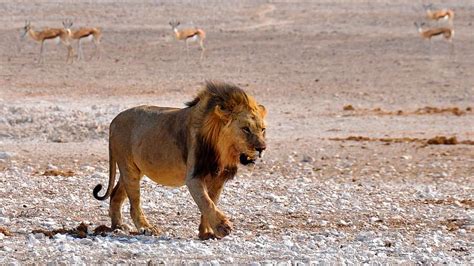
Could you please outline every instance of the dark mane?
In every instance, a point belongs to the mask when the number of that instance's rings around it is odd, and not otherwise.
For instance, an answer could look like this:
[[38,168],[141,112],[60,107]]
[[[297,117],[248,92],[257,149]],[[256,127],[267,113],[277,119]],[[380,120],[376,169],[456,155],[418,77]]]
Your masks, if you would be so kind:
[[191,101],[185,103],[186,107],[191,107],[197,105],[204,97],[208,96],[209,99],[206,110],[210,110],[217,105],[220,105],[224,110],[228,110],[237,105],[242,103],[242,100],[248,106],[248,98],[246,93],[242,89],[237,86],[233,84],[221,82],[211,81],[206,81],[204,89],[200,91],[198,95]]
[[[249,99],[246,93],[240,88],[235,85],[221,82],[207,81],[204,89],[200,91],[196,98],[185,104],[189,107],[196,106],[195,113],[196,117],[194,126],[201,129],[197,137],[196,155],[196,164],[194,170],[193,176],[200,178],[208,175],[215,176],[223,170],[219,167],[228,167],[220,164],[221,157],[216,148],[215,145],[219,137],[221,124],[214,119],[212,113],[216,106],[220,106],[223,111],[230,112],[234,112],[235,107],[240,106],[249,106]],[[221,173],[226,175],[230,179],[236,172],[236,166],[229,166],[229,169]],[[213,128],[209,131],[203,130],[205,128]]]
[[186,102],[185,101],[185,105],[188,107],[191,107],[197,105],[197,104],[200,100],[199,96],[195,97],[192,101]]

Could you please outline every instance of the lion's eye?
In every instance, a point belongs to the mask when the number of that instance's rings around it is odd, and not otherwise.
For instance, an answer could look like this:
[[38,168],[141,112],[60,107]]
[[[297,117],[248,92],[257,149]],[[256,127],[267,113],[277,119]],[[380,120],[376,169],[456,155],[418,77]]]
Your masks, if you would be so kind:
[[262,128],[262,133],[265,133],[266,132],[266,128]]
[[244,132],[247,134],[250,134],[251,133],[249,127],[243,127],[242,130]]

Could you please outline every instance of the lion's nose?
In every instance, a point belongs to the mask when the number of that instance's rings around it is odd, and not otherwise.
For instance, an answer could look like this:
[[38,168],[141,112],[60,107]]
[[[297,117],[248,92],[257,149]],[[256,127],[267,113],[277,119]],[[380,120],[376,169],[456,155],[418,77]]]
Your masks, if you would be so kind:
[[259,157],[261,157],[262,153],[266,148],[266,145],[265,144],[261,144],[259,145],[255,148],[258,153],[259,151]]

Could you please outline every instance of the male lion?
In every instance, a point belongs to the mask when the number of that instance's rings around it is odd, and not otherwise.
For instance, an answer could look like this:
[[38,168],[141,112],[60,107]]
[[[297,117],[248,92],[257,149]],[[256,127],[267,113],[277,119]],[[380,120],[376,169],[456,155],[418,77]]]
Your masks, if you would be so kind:
[[[228,219],[216,206],[225,182],[235,176],[239,162],[245,165],[254,163],[257,158],[265,149],[265,108],[237,86],[225,83],[207,82],[204,88],[193,101],[186,103],[187,107],[182,109],[169,107],[141,106],[126,110],[115,117],[110,126],[109,147],[110,171],[108,188],[104,196],[97,196],[102,187],[99,183],[94,189],[93,194],[97,200],[104,200],[111,196],[109,212],[113,228],[127,229],[122,220],[122,205],[128,195],[131,207],[129,212],[139,233],[157,235],[160,231],[148,222],[141,208],[140,197],[140,180],[145,175],[159,184],[176,187],[186,184],[201,213],[201,222],[199,228],[199,239],[222,238],[232,231],[232,224]],[[114,188],[117,163],[121,176]]]

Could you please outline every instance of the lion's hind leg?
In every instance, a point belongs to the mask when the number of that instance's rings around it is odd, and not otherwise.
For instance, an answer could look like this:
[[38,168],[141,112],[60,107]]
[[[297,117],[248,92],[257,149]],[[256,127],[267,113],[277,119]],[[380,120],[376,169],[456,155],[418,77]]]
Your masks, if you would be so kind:
[[159,235],[160,233],[158,228],[150,224],[145,216],[141,207],[140,196],[140,187],[141,175],[138,169],[128,169],[123,171],[121,170],[121,176],[120,183],[122,180],[125,187],[126,193],[129,199],[130,203],[130,211],[131,217],[139,233],[147,235]]
[[114,188],[112,192],[110,200],[109,215],[111,217],[112,225],[112,229],[120,229],[124,231],[128,232],[130,231],[130,227],[126,224],[123,223],[122,208],[123,204],[127,197],[126,191],[125,188],[120,181],[119,181]]

